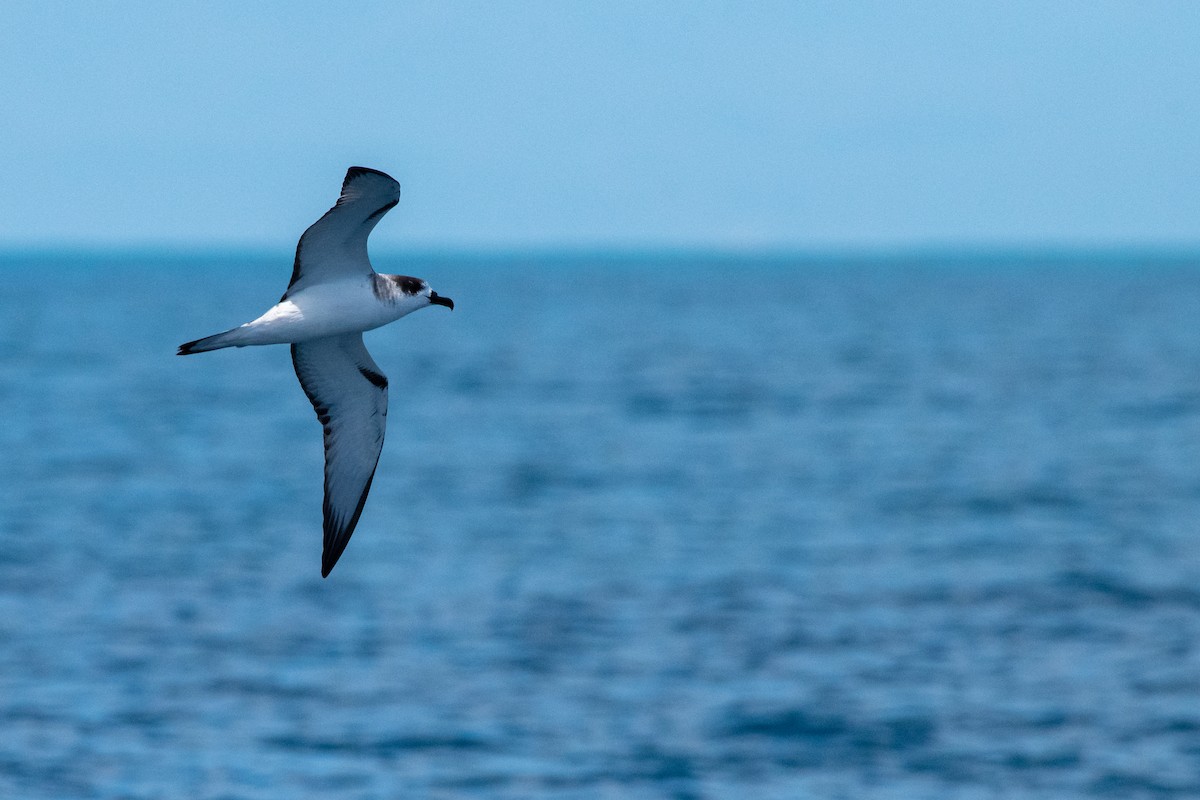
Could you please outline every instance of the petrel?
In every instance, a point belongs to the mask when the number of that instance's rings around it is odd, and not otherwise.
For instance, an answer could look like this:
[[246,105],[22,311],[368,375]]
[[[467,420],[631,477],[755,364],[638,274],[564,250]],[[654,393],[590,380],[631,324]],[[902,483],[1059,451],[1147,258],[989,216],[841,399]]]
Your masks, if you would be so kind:
[[375,273],[368,259],[367,244],[368,235],[383,216],[399,202],[400,185],[380,170],[354,166],[347,171],[337,203],[302,234],[297,246],[291,280],[280,301],[258,318],[230,330],[180,345],[177,355],[187,355],[225,348],[289,343],[295,372],[323,427],[325,449],[322,576],[327,577],[343,552],[360,518],[375,472],[384,439],[389,382],[364,346],[361,333],[383,326],[425,306],[438,305],[453,309],[453,301],[432,291],[425,279]]

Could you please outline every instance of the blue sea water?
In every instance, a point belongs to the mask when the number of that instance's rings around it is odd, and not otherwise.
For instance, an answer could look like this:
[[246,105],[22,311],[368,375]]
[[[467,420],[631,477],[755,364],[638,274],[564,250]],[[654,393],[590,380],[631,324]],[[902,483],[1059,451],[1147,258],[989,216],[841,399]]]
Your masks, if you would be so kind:
[[175,358],[174,345],[251,319],[278,297],[291,269],[286,257],[100,257],[8,256],[0,274],[0,798],[675,798],[1200,798],[1200,262],[1109,257],[913,259],[873,262],[735,258],[376,258],[379,270],[422,275],[458,310],[427,309],[366,338],[391,383],[389,437],[359,529],[329,580],[320,579],[321,432],[281,346]]

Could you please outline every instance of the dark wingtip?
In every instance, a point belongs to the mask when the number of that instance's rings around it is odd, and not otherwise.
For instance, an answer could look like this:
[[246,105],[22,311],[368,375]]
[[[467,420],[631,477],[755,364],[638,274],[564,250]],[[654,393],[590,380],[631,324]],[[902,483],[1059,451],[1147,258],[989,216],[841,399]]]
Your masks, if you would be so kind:
[[347,183],[366,174],[372,174],[380,176],[393,181],[396,179],[384,172],[371,168],[359,166],[351,166],[347,172],[344,182]]
[[195,345],[198,340],[179,345],[176,355],[179,356],[184,356],[194,354],[194,352],[191,348]]
[[320,577],[328,578],[330,572],[334,571],[334,567],[337,563],[337,559],[342,558],[342,552],[347,546],[343,541],[341,549],[334,553],[334,549],[331,549],[329,545],[325,545],[320,552]]
[[342,542],[339,549],[335,544],[332,548],[328,546],[323,547],[321,573],[323,578],[327,578],[339,560],[348,542],[348,536],[347,540]]
[[328,546],[323,546],[322,555],[321,574],[323,578],[327,578],[340,558],[341,552],[333,553]]
[[374,469],[365,484],[356,508],[348,523],[340,528],[331,528],[328,509],[328,500],[323,509],[324,516],[322,558],[322,577],[327,577],[344,552],[360,518],[375,475]]
[[335,554],[328,550],[324,550],[322,554],[322,565],[321,570],[322,578],[327,578],[330,574],[339,560],[345,548],[345,544],[343,544],[342,549]]

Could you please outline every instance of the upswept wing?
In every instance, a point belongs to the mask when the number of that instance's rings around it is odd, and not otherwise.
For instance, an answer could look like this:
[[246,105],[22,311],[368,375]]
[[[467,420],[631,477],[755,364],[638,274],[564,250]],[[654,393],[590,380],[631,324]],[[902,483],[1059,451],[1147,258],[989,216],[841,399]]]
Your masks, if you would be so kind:
[[327,576],[343,552],[359,520],[369,491],[384,440],[388,398],[388,382],[366,349],[358,332],[292,344],[291,351],[295,372],[323,427],[325,451],[322,576]]
[[308,286],[337,278],[373,272],[366,252],[368,235],[385,213],[399,203],[400,185],[384,172],[362,167],[351,167],[346,174],[338,201],[328,212],[306,230],[298,242],[292,276],[285,297]]

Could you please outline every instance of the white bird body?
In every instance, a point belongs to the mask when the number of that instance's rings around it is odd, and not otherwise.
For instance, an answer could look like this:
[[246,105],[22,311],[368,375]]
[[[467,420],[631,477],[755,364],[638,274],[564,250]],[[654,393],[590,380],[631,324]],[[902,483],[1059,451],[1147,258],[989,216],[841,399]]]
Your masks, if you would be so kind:
[[453,301],[432,291],[424,280],[403,275],[380,275],[371,268],[367,252],[367,239],[376,222],[399,201],[399,184],[383,172],[360,167],[349,168],[337,203],[299,238],[290,286],[278,303],[258,318],[233,329],[180,345],[179,356],[232,347],[290,343],[294,370],[323,427],[325,446],[323,576],[327,576],[341,555],[356,526],[372,482],[384,439],[389,382],[363,345],[361,333],[380,327],[433,303],[453,309]]
[[394,300],[381,300],[375,292],[376,278],[388,279],[403,276],[383,276],[373,274],[369,276],[349,277],[312,285],[289,295],[256,319],[228,332],[226,341],[233,347],[303,342],[328,336],[372,330],[392,322],[429,304],[428,299],[419,295],[401,296]]

